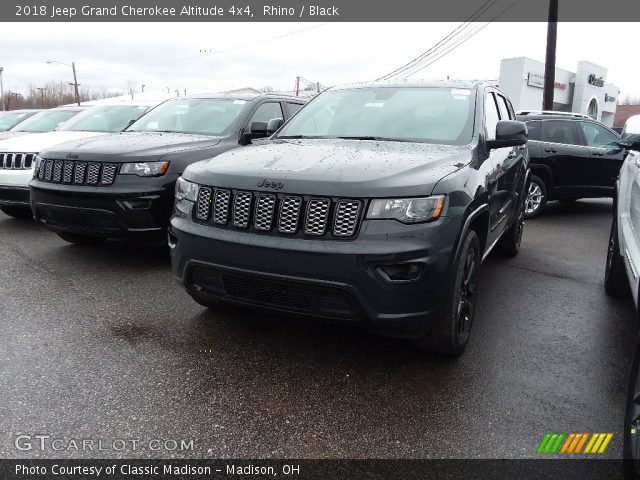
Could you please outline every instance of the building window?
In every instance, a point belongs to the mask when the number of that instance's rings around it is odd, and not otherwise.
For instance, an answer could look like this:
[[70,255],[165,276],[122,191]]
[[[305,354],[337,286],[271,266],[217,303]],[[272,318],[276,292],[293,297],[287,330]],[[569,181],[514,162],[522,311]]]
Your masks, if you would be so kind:
[[588,107],[587,114],[590,117],[595,120],[597,120],[598,114],[598,103],[596,98],[592,98],[590,102]]

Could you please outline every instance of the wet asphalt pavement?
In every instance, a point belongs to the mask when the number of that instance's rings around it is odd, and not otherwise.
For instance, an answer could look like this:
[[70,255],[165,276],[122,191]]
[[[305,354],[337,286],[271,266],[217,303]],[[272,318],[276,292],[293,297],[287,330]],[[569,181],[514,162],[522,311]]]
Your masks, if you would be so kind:
[[[626,385],[637,327],[631,302],[608,299],[601,285],[611,217],[611,201],[580,201],[572,205],[550,204],[541,218],[527,222],[521,252],[513,261],[490,257],[481,269],[480,298],[470,345],[462,358],[450,359],[423,354],[408,342],[372,336],[354,329],[233,309],[212,313],[194,303],[172,279],[167,251],[111,242],[99,247],[73,247],[37,224],[0,215],[0,457],[21,458],[101,457],[352,458],[535,458],[535,448],[545,432],[614,432],[606,457],[619,457]],[[34,440],[30,450],[19,450],[13,445],[17,434],[45,434],[61,440],[62,451],[39,450]],[[67,451],[71,439],[102,439],[105,447],[115,440],[128,441],[123,451]],[[149,450],[160,446],[155,440],[193,441],[193,450]],[[129,440],[140,439],[134,451]]]

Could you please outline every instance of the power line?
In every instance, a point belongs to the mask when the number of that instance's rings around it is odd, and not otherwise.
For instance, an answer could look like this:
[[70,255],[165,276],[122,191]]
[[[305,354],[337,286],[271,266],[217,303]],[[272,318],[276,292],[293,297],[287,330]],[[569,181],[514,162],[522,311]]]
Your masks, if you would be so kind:
[[411,68],[437,50],[442,45],[447,43],[452,39],[459,35],[468,28],[472,21],[496,3],[497,0],[486,0],[483,4],[462,23],[426,51],[404,65],[389,73],[377,79],[378,80],[385,80],[398,75],[404,71]]
[[520,0],[514,0],[510,4],[482,26],[471,32],[465,37],[461,39],[455,44],[443,52],[438,56],[434,58],[429,62],[421,66],[405,76],[405,78],[418,72],[442,58],[454,50],[481,31],[502,15],[512,8]]

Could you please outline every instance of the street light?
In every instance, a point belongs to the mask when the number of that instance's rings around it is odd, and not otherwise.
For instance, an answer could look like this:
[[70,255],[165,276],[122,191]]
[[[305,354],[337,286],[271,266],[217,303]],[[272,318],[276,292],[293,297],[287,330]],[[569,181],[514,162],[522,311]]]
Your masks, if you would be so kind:
[[78,85],[75,66],[75,61],[70,64],[58,61],[52,61],[50,60],[45,63],[49,64],[58,63],[64,65],[72,67],[74,82],[69,84],[74,86],[76,103],[80,106],[79,90],[78,89],[79,83]]

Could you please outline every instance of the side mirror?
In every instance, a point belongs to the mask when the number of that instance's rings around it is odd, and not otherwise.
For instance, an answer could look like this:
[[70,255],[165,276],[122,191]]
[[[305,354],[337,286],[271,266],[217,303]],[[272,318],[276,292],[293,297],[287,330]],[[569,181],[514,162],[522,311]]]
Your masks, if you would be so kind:
[[527,128],[524,122],[509,120],[502,120],[497,123],[496,128],[496,136],[495,140],[487,140],[487,147],[490,149],[508,147],[523,145],[527,144],[528,133]]
[[252,122],[250,128],[250,133],[252,138],[260,138],[268,136],[268,123],[259,121],[260,122]]
[[626,149],[640,151],[640,133],[629,133],[623,135],[622,139],[617,142],[619,146]]
[[283,125],[284,121],[282,118],[276,118],[269,120],[269,121],[267,125],[267,135],[271,136],[272,135]]

